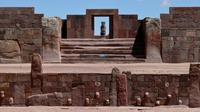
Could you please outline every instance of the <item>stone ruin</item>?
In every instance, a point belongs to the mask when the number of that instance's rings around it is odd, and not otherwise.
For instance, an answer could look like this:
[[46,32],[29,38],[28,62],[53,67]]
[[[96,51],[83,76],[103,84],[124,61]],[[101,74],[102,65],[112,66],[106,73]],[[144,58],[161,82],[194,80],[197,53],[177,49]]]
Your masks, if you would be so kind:
[[[58,17],[43,17],[43,14],[35,14],[34,8],[10,8],[4,7],[0,9],[0,64],[0,105],[31,106],[38,106],[42,105],[49,106],[140,106],[151,107],[163,105],[186,105],[190,107],[200,107],[200,89],[199,84],[200,64],[198,63],[200,59],[199,51],[200,25],[200,7],[171,7],[168,14],[161,14],[160,18],[146,18],[138,21],[138,15],[120,15],[117,9],[87,9],[85,15],[67,15],[67,19],[61,19]],[[110,26],[108,35],[104,35],[105,31],[105,27],[103,28],[102,35],[98,36],[94,35],[94,18],[100,16],[109,17]]]

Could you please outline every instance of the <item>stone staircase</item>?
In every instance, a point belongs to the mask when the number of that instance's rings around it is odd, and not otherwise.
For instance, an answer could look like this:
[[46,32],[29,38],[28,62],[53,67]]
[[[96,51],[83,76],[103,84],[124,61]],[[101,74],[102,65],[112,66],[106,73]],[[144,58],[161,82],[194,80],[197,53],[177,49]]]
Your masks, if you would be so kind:
[[[133,53],[133,45],[135,41],[135,39],[133,38],[123,38],[125,39],[120,38],[117,39],[62,39],[61,43],[62,63],[136,63],[143,62],[146,60],[143,58],[137,58],[132,55]],[[143,51],[143,49],[138,49],[140,50],[135,52],[138,52]],[[139,57],[144,57],[143,55],[139,54],[141,56],[136,56]]]

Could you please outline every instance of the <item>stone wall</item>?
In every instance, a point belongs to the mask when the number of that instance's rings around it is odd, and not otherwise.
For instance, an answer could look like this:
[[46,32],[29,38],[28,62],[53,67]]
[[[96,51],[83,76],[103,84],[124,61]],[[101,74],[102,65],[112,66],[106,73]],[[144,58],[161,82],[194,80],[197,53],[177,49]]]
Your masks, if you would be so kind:
[[[61,104],[67,104],[67,99],[72,99],[72,106],[85,106],[85,99],[88,98],[90,99],[90,106],[105,106],[106,99],[111,101],[110,97],[111,79],[111,75],[107,74],[108,75],[86,74],[67,74],[61,73],[63,74],[43,74],[43,80],[42,93],[47,94],[51,93],[58,92],[63,94],[64,103]],[[136,98],[143,98],[145,92],[149,92],[151,99],[151,105],[155,107],[155,101],[157,100],[161,101],[161,104],[164,105],[167,99],[167,95],[170,94],[172,95],[172,99],[168,105],[177,105],[179,100],[183,100],[182,101],[184,105],[189,105],[189,98],[193,100],[193,97],[189,96],[189,91],[190,83],[188,80],[188,74],[181,74],[173,75],[168,74],[163,75],[139,74],[132,75],[134,74],[126,76],[128,77],[128,92],[126,96],[128,99],[128,105],[132,105],[132,106],[136,104]],[[37,90],[31,89],[31,85],[30,74],[1,74],[0,89],[1,90],[5,91],[6,98],[3,104],[8,105],[8,98],[13,97],[16,105],[25,105],[25,101],[28,97],[37,93]],[[100,98],[96,99],[96,94],[98,91],[100,94]],[[200,105],[195,105],[197,108]],[[54,103],[55,106],[59,104]],[[195,106],[193,104],[190,106]],[[121,97],[117,98],[120,99]]]
[[159,74],[155,75],[151,74],[136,74],[134,75],[129,76],[128,80],[129,84],[128,82],[129,101],[130,105],[136,104],[136,99],[139,98],[143,99],[144,97],[145,92],[149,92],[150,98],[150,105],[155,105],[155,103],[158,99],[160,101],[161,105],[163,105],[167,104],[167,95],[168,97],[169,93],[172,97],[171,100],[168,104],[169,105],[178,105],[180,99],[182,101],[184,105],[188,105],[189,103],[189,75],[187,74]]
[[[0,44],[1,48],[2,48],[0,52],[0,63],[7,63],[26,62],[30,62],[30,56],[33,52],[40,53],[41,53],[42,49],[42,23],[41,19],[43,15],[41,14],[34,14],[34,8],[7,8],[3,7],[5,8],[0,8],[0,39],[2,44]],[[10,49],[4,49],[5,47]]]
[[0,90],[5,92],[5,97],[3,101],[2,105],[9,105],[9,101],[8,103],[10,97],[14,98],[14,104],[17,105],[23,105],[25,104],[25,100],[28,96],[32,94],[31,91],[31,83],[30,74],[24,73],[1,73],[0,76]]
[[198,7],[171,7],[170,10],[169,14],[161,14],[161,22],[162,42],[162,54],[163,62],[175,63],[180,62],[198,62],[200,58],[199,53],[199,49],[200,43],[199,45],[200,31],[200,8]]
[[136,36],[138,32],[139,25],[140,25],[138,21],[138,16],[136,15],[119,15],[119,23],[118,28],[119,26],[119,31],[118,35],[120,35],[117,37],[122,38],[136,38]]
[[[191,107],[200,107],[199,102],[199,80],[198,76],[199,72],[199,64],[191,64],[190,71],[189,73],[185,72],[182,74],[168,74],[165,72],[159,71],[161,72],[153,74],[145,72],[148,74],[132,73],[128,71],[121,72],[119,69],[115,68],[109,73],[70,73],[66,72],[54,73],[49,72],[42,73],[37,66],[41,69],[42,66],[38,63],[34,62],[32,68],[31,73],[27,72],[27,70],[22,72],[2,73],[0,75],[0,90],[5,92],[5,97],[3,101],[3,105],[8,105],[8,99],[13,96],[14,100],[14,105],[56,105],[88,106],[123,106],[128,105],[133,106],[137,105],[137,98],[141,98],[142,102],[141,106],[155,106],[156,101],[160,101],[160,105],[177,105],[179,104],[188,105]],[[149,99],[145,99],[144,95],[148,92],[149,94]],[[24,65],[19,68],[27,69],[26,65]],[[43,67],[47,66],[49,65],[44,64]],[[68,101],[72,101],[71,105]],[[179,67],[178,70],[182,70]],[[170,94],[172,96],[169,98]],[[89,103],[85,103],[89,101]]]
[[83,15],[67,15],[67,22],[66,24],[67,28],[65,32],[67,32],[67,36],[65,37],[70,38],[84,38],[85,36],[85,31],[84,33],[85,25],[85,16]]
[[[118,15],[118,10],[116,9],[87,9],[86,11],[86,15],[68,15],[67,18],[67,22],[66,24],[67,28],[66,30],[67,34],[67,38],[94,38],[94,17],[109,17],[110,21],[109,20],[110,26],[110,33],[109,38],[135,38],[136,34],[137,36],[137,31],[139,27],[138,16],[136,15]],[[108,27],[107,29],[109,29]]]
[[[71,104],[74,106],[84,106],[86,98],[89,98],[90,100],[90,104],[88,105],[94,106],[96,105],[103,106],[105,101],[108,100],[109,100],[109,93],[110,85],[111,75],[107,75],[87,74],[67,74],[61,73],[63,74],[43,74],[43,88],[42,86],[43,93],[47,93],[60,92],[64,93],[66,97],[65,98],[65,103],[69,97],[70,98],[71,98],[73,103]],[[100,94],[100,98],[96,99],[95,96],[96,92],[99,92]]]

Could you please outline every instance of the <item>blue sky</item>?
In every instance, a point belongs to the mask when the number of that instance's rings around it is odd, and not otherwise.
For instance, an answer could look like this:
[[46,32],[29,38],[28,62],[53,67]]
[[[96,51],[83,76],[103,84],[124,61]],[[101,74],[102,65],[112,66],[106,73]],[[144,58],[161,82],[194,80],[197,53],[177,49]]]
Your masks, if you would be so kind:
[[[40,13],[44,13],[46,17],[47,16],[58,16],[64,19],[64,17],[65,19],[67,14],[85,14],[85,10],[88,9],[92,9],[97,8],[99,9],[104,8],[108,8],[119,9],[119,13],[122,14],[138,14],[139,19],[143,19],[145,17],[159,17],[161,12],[162,13],[168,13],[169,9],[169,7],[175,6],[179,7],[180,6],[200,6],[200,0],[0,0],[0,7],[35,7],[35,12]],[[95,26],[96,30],[95,33],[96,35],[100,34],[100,27],[101,19],[97,19],[95,22]],[[107,28],[108,26],[108,21],[102,19],[102,21],[107,21]]]
[[44,13],[46,17],[47,16],[58,16],[65,19],[67,14],[83,14],[85,13],[85,9],[90,8],[115,8],[119,9],[120,13],[123,14],[138,14],[140,19],[148,16],[151,17],[159,17],[159,14],[168,12],[168,7],[171,6],[200,6],[200,0],[0,0],[0,6],[3,7],[7,7],[7,6],[11,7],[24,6],[28,7],[29,6],[35,7],[37,13]]

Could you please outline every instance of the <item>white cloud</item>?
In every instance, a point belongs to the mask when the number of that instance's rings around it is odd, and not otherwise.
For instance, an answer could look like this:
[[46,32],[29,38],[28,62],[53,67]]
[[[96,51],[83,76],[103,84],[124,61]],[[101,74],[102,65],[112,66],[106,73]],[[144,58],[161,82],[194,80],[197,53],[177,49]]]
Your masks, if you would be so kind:
[[171,5],[171,1],[169,0],[163,0],[161,4],[161,6],[165,6],[163,7],[167,6],[170,6]]

